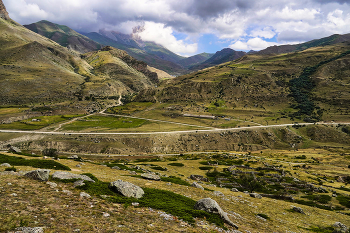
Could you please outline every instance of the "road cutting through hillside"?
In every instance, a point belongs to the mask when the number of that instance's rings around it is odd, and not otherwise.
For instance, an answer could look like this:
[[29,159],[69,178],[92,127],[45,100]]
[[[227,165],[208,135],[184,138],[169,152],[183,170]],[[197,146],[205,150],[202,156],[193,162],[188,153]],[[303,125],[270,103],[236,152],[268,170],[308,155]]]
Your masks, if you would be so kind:
[[240,127],[236,128],[216,129],[191,130],[179,131],[156,132],[98,132],[100,133],[94,132],[68,132],[46,131],[35,131],[13,130],[0,130],[0,133],[24,133],[29,134],[64,135],[144,135],[167,134],[176,134],[199,133],[210,133],[230,131],[251,130],[256,129],[267,128],[271,128],[290,127],[294,126],[294,127],[310,125],[350,125],[350,123],[348,122],[334,123],[336,122],[328,123],[321,122],[319,123],[307,123],[289,124],[271,125],[263,126],[265,125],[260,126]]

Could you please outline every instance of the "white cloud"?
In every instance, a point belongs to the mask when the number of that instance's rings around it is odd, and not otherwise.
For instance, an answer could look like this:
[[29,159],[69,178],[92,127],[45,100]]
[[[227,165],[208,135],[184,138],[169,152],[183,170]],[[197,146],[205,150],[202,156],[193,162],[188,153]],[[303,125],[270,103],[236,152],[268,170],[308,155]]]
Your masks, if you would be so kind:
[[192,44],[187,43],[183,40],[177,40],[175,36],[172,34],[174,33],[172,28],[170,27],[166,27],[164,24],[151,22],[145,22],[144,26],[144,30],[136,34],[141,37],[142,40],[147,41],[153,41],[163,46],[176,53],[181,54],[192,54],[196,52],[198,48],[198,44],[196,43],[190,43]]
[[267,42],[260,38],[252,38],[245,42],[239,41],[235,42],[235,43],[230,45],[229,47],[235,50],[243,50],[247,51],[251,50],[258,51],[274,45],[277,45],[277,43],[273,42]]
[[264,38],[269,39],[273,38],[276,34],[272,28],[270,27],[266,27],[262,29],[253,30],[250,35],[252,37],[260,37]]
[[318,10],[314,9],[310,9],[306,8],[302,9],[298,9],[294,10],[288,7],[288,6],[279,11],[277,11],[274,15],[274,17],[279,18],[285,20],[298,20],[296,21],[303,20],[311,20],[315,18],[317,14],[321,13]]

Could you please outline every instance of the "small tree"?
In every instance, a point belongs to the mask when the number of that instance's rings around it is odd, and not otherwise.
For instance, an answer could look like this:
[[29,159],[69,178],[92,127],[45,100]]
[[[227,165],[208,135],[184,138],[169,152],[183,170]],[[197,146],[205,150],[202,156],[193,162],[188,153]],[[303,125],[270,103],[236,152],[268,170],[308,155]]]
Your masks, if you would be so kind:
[[42,151],[43,156],[54,157],[56,159],[58,159],[58,153],[57,149],[51,148],[47,148]]

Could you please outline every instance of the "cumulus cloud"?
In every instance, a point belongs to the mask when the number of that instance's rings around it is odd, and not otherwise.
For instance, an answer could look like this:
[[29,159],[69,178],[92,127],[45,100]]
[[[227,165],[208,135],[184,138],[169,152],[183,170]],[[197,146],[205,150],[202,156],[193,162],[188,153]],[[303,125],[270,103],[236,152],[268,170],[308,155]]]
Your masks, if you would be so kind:
[[[196,41],[175,40],[174,32],[185,34],[192,38],[199,38],[204,34],[215,34],[219,41],[224,41],[232,46],[249,48],[253,47],[260,48],[266,39],[277,38],[278,42],[284,42],[293,43],[328,36],[335,33],[342,34],[349,33],[350,17],[350,5],[349,0],[217,0],[108,0],[101,1],[93,0],[3,0],[12,18],[22,24],[29,24],[43,19],[68,26],[76,30],[84,32],[98,31],[102,28],[130,33],[133,27],[142,22],[149,22],[147,32],[152,31],[154,35],[150,33],[143,36],[173,48],[178,52],[188,53],[198,47]],[[249,40],[255,41],[258,45],[248,44]]]
[[263,39],[256,37],[258,38],[252,38],[245,42],[241,41],[238,41],[230,45],[229,47],[235,50],[242,50],[249,51],[251,50],[258,51],[274,45],[277,45],[277,43],[273,42],[269,42],[263,40]]

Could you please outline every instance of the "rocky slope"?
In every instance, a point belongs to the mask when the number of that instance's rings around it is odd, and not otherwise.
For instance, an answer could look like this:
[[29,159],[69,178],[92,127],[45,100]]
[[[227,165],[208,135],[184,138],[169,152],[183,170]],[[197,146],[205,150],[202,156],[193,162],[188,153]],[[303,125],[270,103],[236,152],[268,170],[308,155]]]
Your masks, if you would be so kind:
[[0,18],[2,18],[6,20],[9,20],[10,18],[8,13],[6,9],[4,4],[3,4],[2,0],[0,0]]

